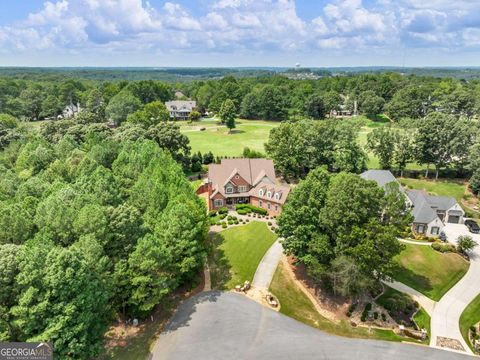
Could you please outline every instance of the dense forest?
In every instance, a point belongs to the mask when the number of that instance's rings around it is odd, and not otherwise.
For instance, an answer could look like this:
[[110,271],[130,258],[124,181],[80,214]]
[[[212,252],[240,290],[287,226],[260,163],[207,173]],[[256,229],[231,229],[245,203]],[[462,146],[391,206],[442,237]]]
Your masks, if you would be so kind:
[[[368,193],[369,207],[379,212],[381,196],[348,172],[358,173],[366,168],[366,152],[357,142],[358,130],[354,122],[339,118],[335,114],[355,111],[383,124],[369,135],[367,147],[379,158],[381,167],[403,170],[410,161],[431,165],[438,171],[453,168],[460,176],[471,177],[471,190],[480,191],[480,144],[477,139],[480,110],[480,82],[389,73],[328,76],[315,80],[291,80],[281,74],[265,74],[253,77],[224,76],[219,79],[174,82],[76,77],[45,71],[29,76],[0,76],[0,341],[51,340],[59,358],[89,358],[99,354],[107,325],[118,316],[146,317],[182,284],[190,284],[203,266],[207,228],[206,209],[184,174],[201,169],[201,165],[215,161],[215,154],[191,154],[189,140],[171,120],[164,103],[180,91],[188,98],[196,99],[199,113],[217,114],[234,128],[235,117],[282,121],[270,134],[264,150],[274,160],[277,170],[287,179],[307,178],[285,210],[283,234],[291,236],[300,220],[293,209],[308,200],[318,214],[333,214],[338,204],[334,197],[341,193],[348,205],[351,183]],[[331,238],[315,238],[317,246],[348,241],[335,221],[325,216],[320,224],[312,212],[310,235],[287,245],[290,252],[300,256],[305,255],[304,248],[318,230],[331,229]],[[373,223],[370,214],[347,226],[370,224],[370,230],[391,229],[399,224]],[[72,118],[62,118],[63,110],[68,104],[80,104],[82,111]],[[312,264],[312,269],[343,261],[330,257],[322,263]],[[374,260],[367,272],[382,266],[381,261]],[[45,120],[37,130],[32,130],[32,122]],[[361,191],[353,201],[362,208]],[[397,252],[388,241],[385,251]],[[341,175],[332,176],[319,166]],[[358,237],[370,235],[358,232]]]

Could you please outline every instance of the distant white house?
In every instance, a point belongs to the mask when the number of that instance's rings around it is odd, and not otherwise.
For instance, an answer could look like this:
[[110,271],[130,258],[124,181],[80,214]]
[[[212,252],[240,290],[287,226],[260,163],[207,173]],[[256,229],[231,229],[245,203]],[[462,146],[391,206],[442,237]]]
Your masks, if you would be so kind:
[[170,114],[170,118],[184,120],[188,119],[189,115],[192,111],[196,109],[196,101],[190,100],[175,100],[173,101],[169,101],[165,103],[166,107]]
[[375,181],[379,186],[385,189],[386,185],[391,182],[396,182],[400,185],[400,189],[406,196],[406,201],[411,210],[414,219],[412,225],[412,230],[416,233],[425,235],[431,237],[437,237],[443,229],[446,223],[451,223],[460,224],[464,222],[465,212],[453,197],[439,196],[434,196],[420,190],[409,190],[405,191],[398,181],[389,170],[368,170],[360,175],[363,179]]
[[66,106],[62,112],[62,114],[57,116],[60,119],[68,119],[73,117],[78,114],[82,110],[78,101],[76,105],[71,102],[70,104]]

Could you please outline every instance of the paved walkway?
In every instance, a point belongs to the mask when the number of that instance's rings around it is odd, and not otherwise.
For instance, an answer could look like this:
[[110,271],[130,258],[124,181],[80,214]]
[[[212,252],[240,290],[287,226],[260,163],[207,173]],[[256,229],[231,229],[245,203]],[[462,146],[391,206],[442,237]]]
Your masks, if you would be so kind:
[[470,359],[464,355],[421,346],[383,341],[345,338],[328,334],[269,309],[241,295],[230,292],[226,293],[216,292],[204,292],[183,302],[160,336],[153,350],[152,360],[191,360],[260,359],[271,360],[304,359],[327,360],[395,360],[399,359],[418,360],[432,359],[439,360],[455,360]]
[[393,282],[385,282],[384,280],[384,284],[396,290],[409,295],[413,298],[413,300],[417,301],[424,310],[431,316],[434,312],[436,306],[436,302],[414,289],[400,282],[395,281]]
[[413,241],[414,240],[400,239],[399,237],[398,241],[402,243],[417,245],[424,246],[430,246],[433,244],[429,242]]
[[[431,346],[438,346],[438,339],[439,337],[457,340],[462,346],[466,352],[472,353],[462,336],[459,327],[459,319],[464,310],[468,305],[480,292],[480,246],[477,246],[470,255],[470,266],[465,276],[441,298],[435,307],[432,317],[431,324]],[[469,233],[467,229],[464,225],[454,224],[448,224],[444,229],[449,242],[456,244],[456,239],[461,235],[469,235],[480,244],[480,235]]]
[[283,249],[279,238],[267,251],[258,266],[254,275],[252,283],[253,286],[260,289],[268,289],[272,280],[278,264],[281,259],[283,255]]

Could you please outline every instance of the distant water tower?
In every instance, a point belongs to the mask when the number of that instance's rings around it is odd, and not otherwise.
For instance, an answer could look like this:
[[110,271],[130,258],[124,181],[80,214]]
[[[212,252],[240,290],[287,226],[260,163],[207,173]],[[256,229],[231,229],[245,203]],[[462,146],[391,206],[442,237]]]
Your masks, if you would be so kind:
[[298,70],[299,70],[299,69],[301,65],[301,64],[297,62],[295,65],[295,69]]

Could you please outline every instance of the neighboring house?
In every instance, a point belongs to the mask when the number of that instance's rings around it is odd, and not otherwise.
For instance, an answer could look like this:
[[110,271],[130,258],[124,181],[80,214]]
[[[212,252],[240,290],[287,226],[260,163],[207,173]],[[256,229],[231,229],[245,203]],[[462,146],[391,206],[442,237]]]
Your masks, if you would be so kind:
[[363,179],[375,181],[378,185],[380,187],[384,189],[385,190],[387,184],[392,182],[396,182],[398,184],[400,191],[404,192],[404,191],[401,185],[398,181],[389,170],[368,170],[359,175],[363,178]]
[[175,100],[171,101],[168,101],[165,103],[166,107],[170,114],[170,118],[184,120],[188,119],[189,115],[196,107],[196,101],[188,100]]
[[437,196],[428,195],[426,192],[419,190],[408,190],[407,194],[412,204],[412,213],[414,217],[414,220],[412,228],[416,233],[423,234],[427,236],[438,236],[442,230],[445,223],[450,223],[461,224],[464,220],[465,213],[461,207],[453,197]]
[[385,189],[387,184],[394,181],[400,185],[400,189],[406,196],[406,201],[410,208],[414,218],[412,226],[412,230],[417,233],[432,237],[438,236],[444,227],[444,223],[463,223],[465,214],[463,210],[453,197],[433,196],[421,190],[409,190],[405,191],[398,181],[389,170],[368,170],[360,175],[363,179],[375,181],[381,187]]
[[62,112],[62,114],[57,116],[60,119],[68,119],[73,117],[79,113],[81,110],[80,105],[78,102],[76,105],[71,102],[70,104],[66,106]]
[[222,159],[221,164],[213,164],[209,165],[208,177],[205,183],[197,190],[197,194],[204,196],[207,200],[209,210],[214,210],[223,207],[233,208],[237,204],[249,204],[266,209],[271,216],[279,215],[290,191],[288,186],[280,185],[276,184],[273,161],[265,159],[245,159]]

